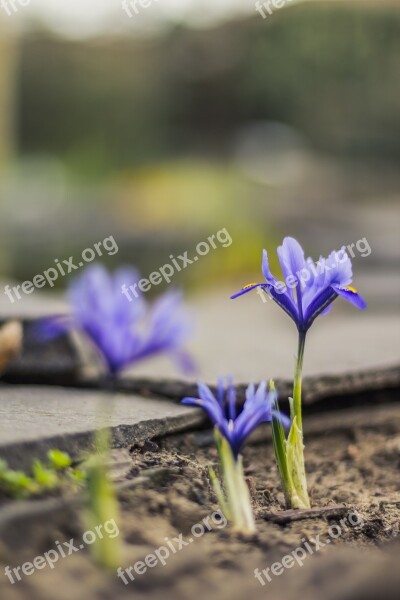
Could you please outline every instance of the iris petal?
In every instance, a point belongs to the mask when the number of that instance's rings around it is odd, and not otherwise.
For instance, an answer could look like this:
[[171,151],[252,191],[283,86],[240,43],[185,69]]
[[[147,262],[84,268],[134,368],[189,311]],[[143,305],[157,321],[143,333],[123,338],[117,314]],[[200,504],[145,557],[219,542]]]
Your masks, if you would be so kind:
[[171,352],[171,357],[175,362],[177,366],[184,374],[191,375],[196,374],[198,371],[197,366],[195,362],[189,353],[182,351]]
[[235,439],[238,453],[243,446],[245,441],[258,425],[269,420],[271,420],[265,408],[257,406],[254,411],[248,414],[244,411],[240,414],[235,423]]
[[255,387],[253,383],[252,383],[250,384],[249,384],[246,390],[246,400],[249,401],[251,400],[255,393]]
[[277,282],[277,280],[273,275],[270,269],[269,264],[268,254],[266,250],[264,248],[263,252],[262,269],[262,271],[264,276],[267,282],[273,285]]
[[310,303],[305,313],[304,317],[303,330],[306,331],[309,329],[316,317],[326,311],[333,301],[337,298],[337,294],[335,290],[330,286],[327,287],[322,289],[322,290]]
[[288,416],[278,411],[273,410],[272,413],[273,418],[278,420],[282,425],[284,428],[289,429],[291,425],[291,420]]
[[297,307],[292,299],[289,295],[287,291],[285,291],[282,293],[278,292],[276,287],[270,286],[266,286],[264,283],[264,287],[269,294],[278,305],[294,320],[297,325],[298,321],[298,311]]
[[305,261],[304,252],[300,244],[293,237],[285,237],[282,244],[278,249],[278,254],[281,266],[285,279],[291,275],[298,279],[298,274],[305,266]]
[[185,405],[189,405],[201,408],[206,411],[210,419],[220,430],[222,434],[226,437],[229,435],[228,424],[224,417],[223,411],[214,397],[213,400],[207,400],[203,397],[199,398],[185,397],[181,402]]
[[253,284],[249,284],[245,286],[238,292],[231,296],[230,299],[235,299],[251,291],[256,288],[261,286],[265,286],[265,284],[263,283],[255,283]]
[[327,263],[329,267],[328,276],[330,285],[337,285],[341,287],[345,287],[351,284],[352,280],[352,264],[344,246],[339,251],[335,251],[330,254],[327,260]]
[[264,382],[261,382],[255,394],[255,399],[254,397],[255,402],[260,402],[260,403],[264,401],[266,396],[267,385],[266,381],[262,381]]
[[367,308],[367,304],[365,300],[360,296],[354,288],[348,287],[340,287],[335,285],[331,287],[335,290],[336,294],[348,301],[359,309],[364,310]]

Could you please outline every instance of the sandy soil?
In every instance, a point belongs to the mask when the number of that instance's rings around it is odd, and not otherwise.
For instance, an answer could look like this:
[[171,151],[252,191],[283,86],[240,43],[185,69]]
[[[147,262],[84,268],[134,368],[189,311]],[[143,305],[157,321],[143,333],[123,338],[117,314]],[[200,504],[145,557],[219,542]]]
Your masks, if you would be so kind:
[[[24,520],[4,542],[0,549],[0,597],[5,600],[66,600],[74,597],[89,600],[117,600],[131,597],[170,600],[195,600],[205,597],[211,600],[262,598],[289,600],[302,596],[308,599],[338,599],[398,598],[399,575],[400,469],[400,408],[393,405],[356,411],[344,411],[312,417],[308,422],[306,456],[313,511],[304,515],[285,513],[270,441],[261,433],[245,451],[246,474],[253,498],[258,530],[257,535],[250,538],[236,534],[214,514],[218,507],[209,483],[208,464],[216,464],[216,454],[209,430],[193,432],[150,442],[130,449],[130,464],[118,478],[125,488],[120,491],[121,508],[120,535],[124,544],[123,568],[128,568],[170,542],[173,547],[165,563],[150,567],[141,575],[131,570],[134,582],[125,571],[126,585],[114,572],[106,573],[93,563],[87,548],[61,560],[51,569],[47,567],[12,585],[4,575],[4,565],[16,566],[53,548],[55,540],[79,539],[84,531],[79,512],[66,503],[65,509]],[[289,568],[275,566],[276,576],[270,567],[287,555],[294,557]],[[268,576],[261,575],[263,586],[253,572],[268,569]],[[203,527],[205,534],[197,537]]]

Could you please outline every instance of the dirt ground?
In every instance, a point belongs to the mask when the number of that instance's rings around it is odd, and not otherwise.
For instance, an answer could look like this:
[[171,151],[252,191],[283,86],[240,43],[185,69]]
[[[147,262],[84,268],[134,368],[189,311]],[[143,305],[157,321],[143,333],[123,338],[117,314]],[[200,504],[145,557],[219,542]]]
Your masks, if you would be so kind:
[[[163,546],[170,555],[154,565],[124,572],[125,583],[115,572],[105,573],[93,562],[87,548],[58,561],[53,570],[46,566],[12,585],[4,574],[5,565],[13,567],[44,553],[54,546],[55,540],[81,539],[84,530],[79,511],[68,500],[62,509],[38,511],[36,516],[18,520],[4,537],[0,552],[0,599],[5,600],[121,600],[129,597],[169,600],[197,600],[204,597],[210,600],[243,600],[247,597],[289,600],[302,596],[308,600],[361,600],[381,598],[397,599],[400,582],[399,562],[400,486],[400,407],[393,404],[310,416],[306,424],[306,460],[313,510],[305,514],[285,512],[270,440],[267,430],[254,438],[244,453],[245,472],[252,493],[257,523],[257,534],[251,538],[236,534],[215,512],[219,508],[209,483],[208,465],[218,463],[211,431],[202,430],[148,442],[141,446],[119,450],[126,463],[119,476],[121,509],[119,525],[124,555],[122,567],[128,569]],[[255,568],[261,575],[256,579]]]

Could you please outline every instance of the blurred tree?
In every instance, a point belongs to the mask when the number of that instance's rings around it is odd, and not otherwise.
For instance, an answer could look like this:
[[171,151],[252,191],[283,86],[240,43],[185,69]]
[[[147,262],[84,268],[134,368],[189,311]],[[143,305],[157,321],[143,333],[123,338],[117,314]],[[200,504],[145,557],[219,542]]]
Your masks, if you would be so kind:
[[238,128],[254,120],[275,120],[294,126],[319,148],[344,154],[365,154],[396,159],[400,153],[400,13],[398,7],[313,3],[298,5],[276,12],[269,21],[258,16],[225,24],[208,30],[191,30],[180,25],[153,39],[107,38],[89,42],[67,42],[42,33],[26,39],[23,45],[19,92],[20,147],[23,152],[50,152],[63,156],[77,171],[101,174],[112,168],[155,161],[179,154],[196,153],[212,155],[229,153]]
[[12,159],[14,147],[14,112],[15,100],[14,96],[15,88],[16,46],[14,38],[7,27],[5,21],[6,17],[0,14],[0,171]]

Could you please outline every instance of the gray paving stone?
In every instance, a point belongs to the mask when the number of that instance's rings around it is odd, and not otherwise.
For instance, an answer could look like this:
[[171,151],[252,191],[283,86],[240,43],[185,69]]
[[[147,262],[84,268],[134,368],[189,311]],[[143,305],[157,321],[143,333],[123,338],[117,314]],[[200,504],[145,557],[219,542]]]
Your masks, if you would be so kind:
[[[294,359],[297,349],[297,332],[293,323],[272,300],[264,304],[257,294],[253,293],[233,301],[228,300],[231,290],[223,289],[197,297],[192,306],[196,322],[196,330],[192,346],[194,355],[198,363],[201,378],[213,383],[219,375],[232,373],[236,382],[258,381],[264,378],[276,378],[291,379],[293,375]],[[304,375],[340,374],[353,371],[386,367],[400,363],[400,310],[382,310],[372,304],[366,311],[360,311],[343,301],[338,300],[334,305],[331,314],[318,318],[308,335],[304,366]],[[155,373],[160,377],[176,377],[176,373],[168,360],[164,358],[137,365],[130,374],[149,377]]]
[[[148,399],[118,394],[105,396],[105,394],[90,391],[66,390],[56,387],[52,388],[23,386],[0,387],[0,457],[5,458],[12,467],[29,466],[34,457],[44,458],[48,450],[55,447],[66,450],[76,455],[91,446],[94,431],[108,422],[113,429],[113,446],[126,446],[156,436],[178,431],[199,424],[203,419],[202,413],[198,410],[171,403],[164,400]],[[104,405],[109,409],[108,419],[103,418]]]

